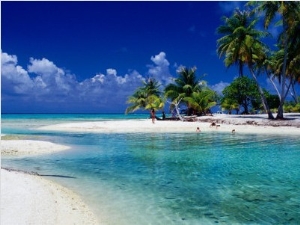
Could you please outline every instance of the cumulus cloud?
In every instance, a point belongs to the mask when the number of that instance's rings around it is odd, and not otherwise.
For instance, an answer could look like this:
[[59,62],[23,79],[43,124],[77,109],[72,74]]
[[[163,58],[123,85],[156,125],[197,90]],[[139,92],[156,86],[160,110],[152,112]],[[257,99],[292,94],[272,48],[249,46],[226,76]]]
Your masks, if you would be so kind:
[[166,54],[163,52],[158,53],[160,54],[151,57],[151,61],[156,65],[148,65],[149,69],[148,73],[150,77],[152,77],[159,81],[163,84],[170,82],[171,78],[171,76],[169,70],[169,65],[170,65],[167,59],[166,58]]
[[[2,96],[2,104],[4,111],[14,107],[9,103],[13,98],[14,104],[23,105],[28,108],[24,111],[30,111],[38,110],[41,106],[51,108],[61,112],[68,112],[68,110],[80,112],[107,111],[112,110],[118,106],[121,110],[125,110],[127,97],[132,94],[135,89],[140,86],[145,79],[140,73],[134,70],[129,73],[122,76],[117,74],[116,70],[112,68],[107,69],[105,74],[99,73],[90,78],[86,79],[81,82],[77,80],[75,75],[69,73],[55,65],[54,62],[44,58],[40,59],[30,58],[27,70],[18,65],[17,56],[1,52],[1,59]],[[168,74],[168,68],[169,64],[163,52],[158,55],[150,59],[156,64],[149,69],[149,73],[158,77],[162,74]],[[36,104],[36,109],[33,108]]]
[[229,83],[221,81],[221,82],[218,83],[210,86],[211,89],[215,91],[219,94],[221,95],[223,90],[224,90],[224,88],[228,86],[229,85],[230,85]]
[[33,88],[34,83],[29,76],[27,71],[17,64],[18,63],[17,58],[15,55],[9,55],[6,53],[2,53],[1,56],[1,69],[2,93],[13,93],[17,95],[21,94],[27,94],[28,91]]

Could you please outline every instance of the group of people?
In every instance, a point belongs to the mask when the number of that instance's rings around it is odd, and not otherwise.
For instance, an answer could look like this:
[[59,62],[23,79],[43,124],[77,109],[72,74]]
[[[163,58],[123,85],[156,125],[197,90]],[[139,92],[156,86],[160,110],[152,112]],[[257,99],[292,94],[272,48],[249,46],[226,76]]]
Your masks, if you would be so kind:
[[[151,116],[152,122],[154,125],[156,117],[155,111],[153,108],[151,111]],[[219,125],[214,122],[212,123],[211,123],[210,127],[216,126],[215,127],[217,128],[221,126]],[[162,115],[162,119],[164,120],[165,118],[165,114],[163,110]],[[197,127],[196,130],[196,132],[201,132],[200,127]],[[235,133],[235,129],[233,129],[232,132],[233,135]]]
[[[215,126],[216,126],[216,128],[220,126],[221,125],[217,125],[214,123],[213,122],[210,126],[210,127]],[[197,127],[196,130],[196,132],[201,132],[200,127]],[[235,134],[235,129],[233,129],[232,132],[232,134]],[[214,124],[214,125],[213,126],[213,124]]]

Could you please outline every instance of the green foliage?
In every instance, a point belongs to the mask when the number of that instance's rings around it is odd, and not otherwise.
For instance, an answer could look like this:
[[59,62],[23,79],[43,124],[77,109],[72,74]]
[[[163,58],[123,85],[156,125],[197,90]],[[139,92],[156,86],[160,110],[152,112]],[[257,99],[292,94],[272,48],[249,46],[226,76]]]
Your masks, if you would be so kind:
[[207,88],[201,91],[193,92],[190,97],[185,97],[184,100],[188,102],[191,108],[197,112],[197,113],[202,115],[207,113],[211,107],[215,106],[216,104],[217,96],[216,92],[210,89]]
[[243,77],[236,78],[232,83],[223,90],[223,98],[221,98],[221,106],[225,109],[229,110],[230,111],[234,109],[238,110],[239,106],[243,107],[244,111],[243,113],[248,114],[249,114],[249,109],[250,107],[254,108],[258,108],[261,104],[260,97],[256,84],[253,80],[247,77],[243,76]]
[[276,109],[276,112],[278,108],[280,103],[280,99],[279,99],[278,95],[273,95],[269,94],[266,90],[265,93],[267,100],[268,103],[270,108],[272,109]]
[[265,53],[265,46],[259,39],[268,35],[269,33],[255,29],[255,27],[257,20],[252,12],[246,11],[241,11],[237,9],[231,17],[223,17],[224,24],[217,28],[217,33],[224,35],[224,36],[217,40],[217,46],[218,44],[217,52],[220,57],[225,57],[224,62],[225,66],[229,67],[235,64],[239,67],[239,75],[243,77],[243,68],[246,63],[249,67],[253,65],[266,56]]
[[277,42],[278,51],[273,54],[267,63],[267,72],[276,76],[281,85],[280,98],[280,103],[278,110],[277,118],[283,118],[283,106],[290,87],[289,82],[292,86],[292,90],[295,91],[294,86],[299,78],[300,52],[299,53],[300,45],[300,5],[299,1],[251,1],[246,5],[255,7],[253,11],[257,14],[263,12],[264,26],[267,29],[273,20],[279,18],[281,19],[275,24],[281,26],[281,32],[278,37]]
[[297,103],[297,104],[294,102],[286,102],[283,107],[285,112],[288,113],[300,113],[300,103]]
[[221,103],[222,110],[228,110],[229,114],[231,114],[233,110],[236,110],[238,114],[239,108],[239,104],[235,99],[225,98],[227,99],[223,99],[223,101]]
[[174,83],[172,83],[166,86],[165,91],[165,96],[173,101],[179,101],[177,100],[182,99],[185,97],[190,97],[193,92],[202,90],[199,84],[200,81],[197,79],[196,74],[196,69],[195,67],[191,68],[183,67],[178,71],[178,78],[174,78]]
[[178,73],[178,78],[174,79],[174,83],[167,85],[165,89],[165,96],[171,99],[174,104],[180,101],[187,105],[189,112],[204,114],[212,107],[216,105],[216,101],[217,97],[215,92],[206,87],[206,81],[200,81],[196,76],[196,67],[190,68],[182,67]]
[[143,86],[138,88],[134,93],[133,95],[128,97],[127,103],[132,105],[127,108],[125,112],[126,114],[141,109],[152,109],[156,110],[160,109],[164,107],[164,102],[162,98],[160,97],[161,93],[159,89],[159,83],[153,79],[149,79],[148,82],[143,82]]

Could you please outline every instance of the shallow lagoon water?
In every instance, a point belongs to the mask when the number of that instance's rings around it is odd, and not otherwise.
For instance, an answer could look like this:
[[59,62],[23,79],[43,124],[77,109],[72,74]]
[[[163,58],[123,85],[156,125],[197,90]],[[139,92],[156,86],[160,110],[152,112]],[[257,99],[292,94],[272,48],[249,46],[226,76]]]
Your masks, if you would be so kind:
[[2,166],[39,173],[71,189],[80,194],[102,220],[108,224],[118,225],[131,224],[300,224],[300,142],[299,137],[259,135],[250,135],[211,133],[177,134],[173,133],[102,134],[42,132],[20,127],[16,130],[11,124],[7,125],[4,119],[2,126],[6,132],[26,134],[33,139],[42,139],[73,146],[71,150],[37,157],[9,158],[2,158]]

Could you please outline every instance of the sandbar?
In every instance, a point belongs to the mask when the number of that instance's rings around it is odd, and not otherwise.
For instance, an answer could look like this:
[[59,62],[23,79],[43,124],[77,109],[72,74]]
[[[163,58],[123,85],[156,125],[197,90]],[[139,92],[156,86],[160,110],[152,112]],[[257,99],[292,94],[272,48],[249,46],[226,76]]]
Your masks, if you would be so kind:
[[[286,135],[300,135],[300,116],[299,112],[294,114],[285,114],[286,120],[269,120],[265,114],[255,115],[223,115],[225,114],[210,116],[205,116],[197,117],[194,122],[182,121],[156,120],[154,124],[152,123],[151,119],[138,119],[120,120],[88,122],[77,122],[57,124],[40,127],[37,129],[42,130],[67,132],[114,133],[147,133],[151,132],[178,133],[184,133],[195,132],[198,126],[202,132],[229,132],[235,131],[235,133],[252,134],[263,134]],[[210,126],[213,122],[218,126]]]
[[1,140],[1,155],[34,155],[51,153],[59,151],[62,151],[70,149],[70,147],[53,143],[45,141],[31,140]]

